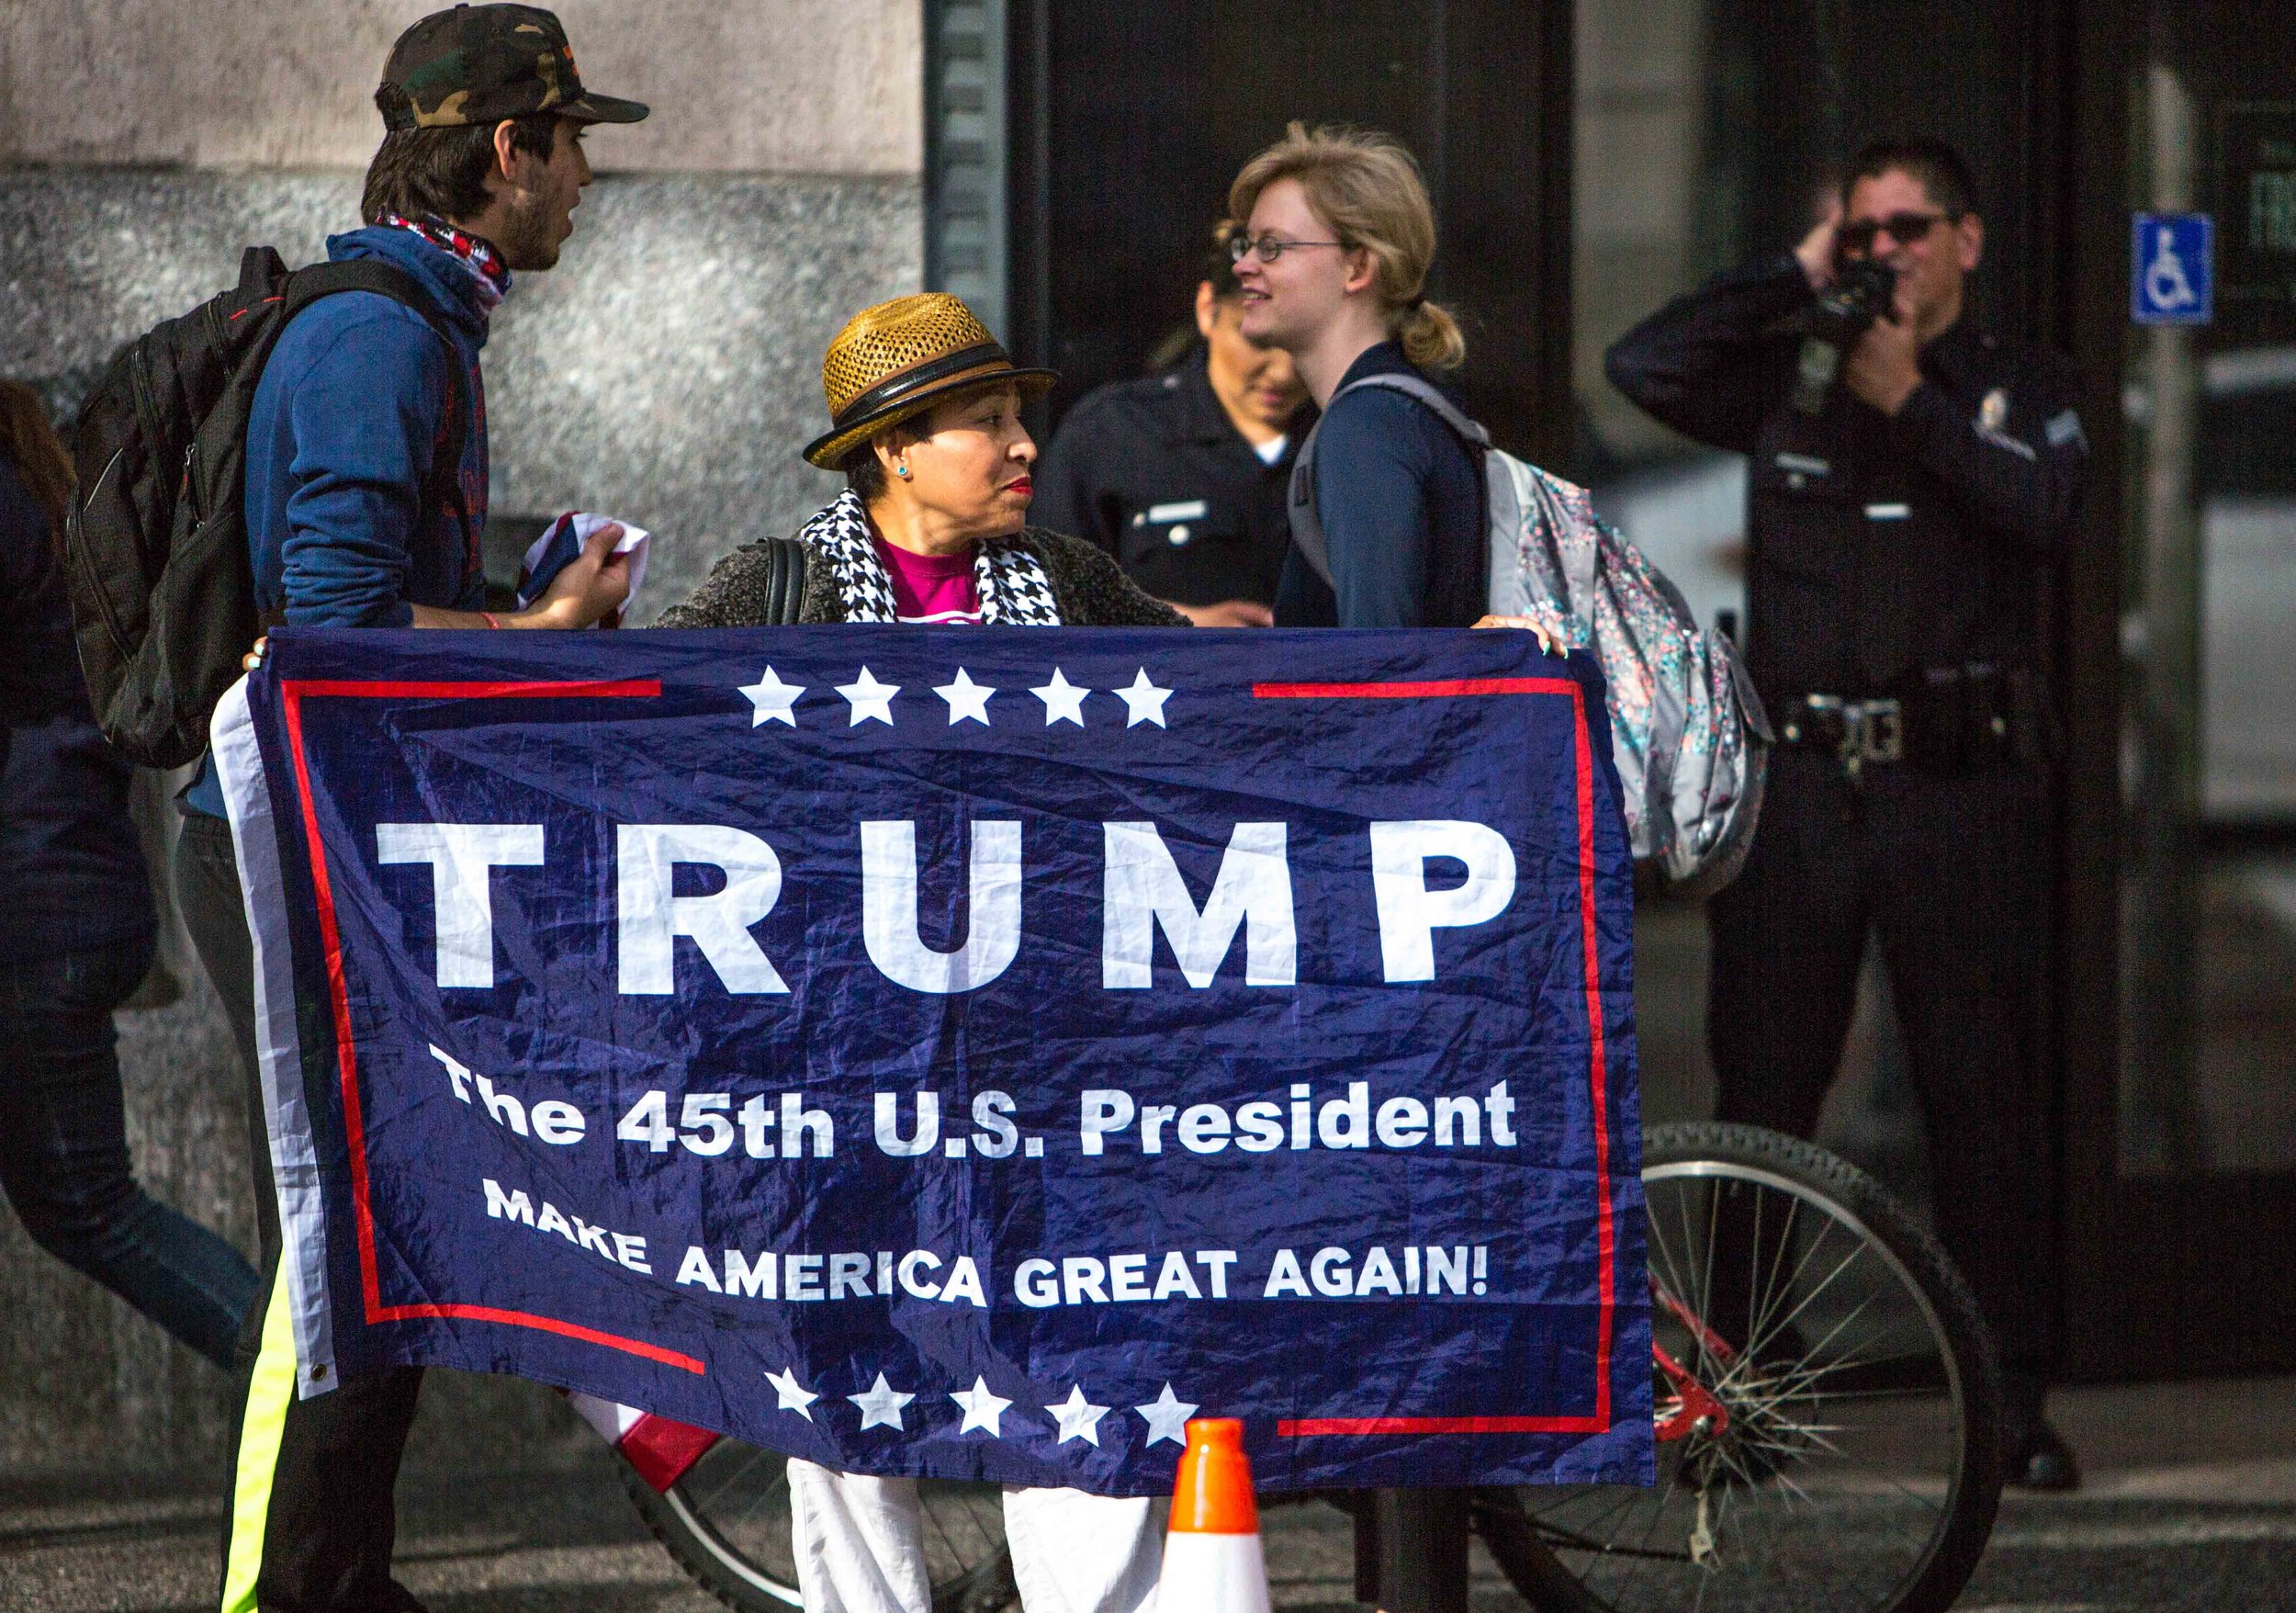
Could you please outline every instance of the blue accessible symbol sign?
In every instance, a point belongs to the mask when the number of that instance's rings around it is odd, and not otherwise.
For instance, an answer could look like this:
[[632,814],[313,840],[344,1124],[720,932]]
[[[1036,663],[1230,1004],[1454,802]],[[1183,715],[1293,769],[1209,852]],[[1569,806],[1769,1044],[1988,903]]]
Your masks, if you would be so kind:
[[2212,317],[2213,286],[2213,221],[2210,215],[2194,213],[2133,214],[2131,243],[2131,318],[2138,324],[2206,324]]

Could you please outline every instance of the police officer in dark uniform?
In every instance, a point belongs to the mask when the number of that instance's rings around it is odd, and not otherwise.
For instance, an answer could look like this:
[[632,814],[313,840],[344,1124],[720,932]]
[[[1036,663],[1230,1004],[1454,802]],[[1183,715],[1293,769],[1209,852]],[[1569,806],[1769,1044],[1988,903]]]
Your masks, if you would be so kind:
[[1175,605],[1199,626],[1267,626],[1289,539],[1286,491],[1297,448],[1313,417],[1289,354],[1252,344],[1240,333],[1241,294],[1222,234],[1205,259],[1194,312],[1199,339],[1162,373],[1097,388],[1068,411],[1037,471],[1032,523],[1098,543],[1142,590]]
[[[1609,350],[1605,372],[1627,397],[1679,432],[1750,457],[1748,665],[1778,734],[1762,818],[1744,874],[1707,908],[1713,955],[1707,1026],[1721,1117],[1809,1136],[1839,1067],[1869,929],[1879,932],[1932,1152],[1938,1230],[1991,1323],[2002,1351],[2010,1482],[2057,1489],[2078,1483],[2073,1455],[2043,1417],[2053,1306],[2052,1110],[2034,1043],[2040,959],[2047,938],[2049,764],[2040,605],[2050,569],[2075,541],[2088,455],[2069,360],[2001,346],[1964,318],[1964,277],[1977,266],[1984,241],[1966,164],[1943,143],[1921,140],[1873,144],[1853,162],[1840,203],[1795,250],[1723,274],[1642,323]],[[1871,256],[1896,271],[1893,307],[1843,354],[1838,380],[1814,414],[1791,403],[1806,312],[1845,264]]]

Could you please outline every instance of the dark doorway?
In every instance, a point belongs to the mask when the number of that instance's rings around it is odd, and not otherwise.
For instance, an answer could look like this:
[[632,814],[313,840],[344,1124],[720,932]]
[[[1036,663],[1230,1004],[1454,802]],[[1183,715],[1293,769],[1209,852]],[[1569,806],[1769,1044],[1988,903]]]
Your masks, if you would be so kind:
[[1054,366],[1064,377],[1049,405],[1052,421],[1084,390],[1141,371],[1148,351],[1187,315],[1199,260],[1237,168],[1294,119],[1379,127],[1405,140],[1424,165],[1442,232],[1431,294],[1460,315],[1470,354],[1462,378],[1470,407],[1502,444],[1548,464],[1568,464],[1572,444],[1569,366],[1570,6],[1448,0],[1360,5],[1285,0],[1245,6],[1200,0],[1146,6],[1129,0],[1013,0],[1009,76],[1011,337],[1023,361]]
[[[2077,349],[2097,395],[2121,402],[2100,436],[2100,503],[2118,542],[2077,558],[2074,574],[2071,834],[2065,960],[2068,1357],[2085,1375],[2189,1375],[2296,1365],[2296,1240],[2288,1235],[2296,1170],[2296,730],[2290,647],[2296,629],[2296,490],[2288,446],[2296,401],[2296,112],[2285,33],[2261,33],[2227,0],[2126,0],[2080,13],[2078,136],[2088,154],[2075,193],[2084,272],[2077,288]],[[2133,324],[2131,292],[2164,269],[2156,232],[2134,230],[2132,212],[2209,214],[2215,227],[2213,311],[2200,324]]]
[[[1965,5],[1849,0],[1783,9],[1728,0],[1385,0],[1377,4],[1006,0],[1004,76],[1010,340],[1019,355],[1064,372],[1044,426],[1086,389],[1130,375],[1186,315],[1197,261],[1236,168],[1294,118],[1379,126],[1408,141],[1426,169],[1443,235],[1431,293],[1463,316],[1468,403],[1503,446],[1584,481],[1660,478],[1687,463],[1682,443],[1632,427],[1595,367],[1606,342],[1712,268],[1793,243],[1815,178],[1875,132],[1941,133],[1974,160],[1989,232],[1977,317],[2002,337],[2070,351],[2086,376],[2094,468],[2080,542],[2048,592],[2065,754],[2048,1061],[2061,1086],[2064,1362],[2082,1378],[2213,1371],[2296,1365],[2296,1243],[2284,1233],[2296,1184],[2296,751],[2286,641],[2296,587],[2258,585],[2296,547],[2283,419],[2296,383],[2296,141],[2286,47],[2265,45],[2230,0],[2043,0],[2011,22]],[[2215,214],[2223,259],[2218,321],[2182,337],[2133,332],[2128,319],[2131,207]],[[1666,217],[1648,181],[1654,53],[1683,64],[1681,218]],[[1644,991],[1645,1048],[1694,1049],[1704,965],[1689,949],[1701,990]],[[2233,605],[2257,615],[2240,633],[2212,626]],[[1672,1043],[1649,1018],[1678,998]],[[1590,136],[1574,197],[1573,129]],[[2271,679],[2233,668],[2239,649]]]

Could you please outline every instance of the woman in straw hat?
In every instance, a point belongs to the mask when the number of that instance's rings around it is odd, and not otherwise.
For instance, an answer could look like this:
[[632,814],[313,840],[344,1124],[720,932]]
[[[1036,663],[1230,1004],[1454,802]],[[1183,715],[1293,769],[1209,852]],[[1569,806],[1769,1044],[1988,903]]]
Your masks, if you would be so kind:
[[[944,292],[895,299],[857,314],[828,345],[822,370],[832,428],[804,450],[810,464],[845,473],[849,487],[797,534],[809,550],[798,619],[803,623],[892,622],[1037,626],[1185,626],[1184,617],[1131,584],[1113,562],[1086,541],[1025,525],[1037,449],[1018,412],[1056,378],[1049,370],[1019,368],[959,299]],[[764,545],[727,556],[690,600],[664,615],[663,626],[738,626],[767,623],[773,570]]]
[[[1091,543],[1025,525],[1036,446],[1018,416],[1021,402],[1051,386],[1052,371],[1019,368],[957,297],[930,293],[897,299],[861,312],[831,341],[822,370],[832,428],[804,451],[812,465],[845,472],[849,486],[797,534],[808,549],[798,617],[802,623],[898,622],[1052,626],[1187,626],[1182,615],[1140,591]],[[931,1598],[917,1481],[845,1473],[793,1458],[787,1464],[799,1585],[808,1613],[929,1613]],[[1004,1506],[1014,1572],[1024,1607],[1078,1613],[1137,1613],[1153,1600],[1160,1556],[1146,1499],[1106,1498],[1070,1489],[1007,1489]],[[741,626],[786,620],[773,609],[775,571],[767,545],[729,554],[689,601],[664,615],[661,626]]]

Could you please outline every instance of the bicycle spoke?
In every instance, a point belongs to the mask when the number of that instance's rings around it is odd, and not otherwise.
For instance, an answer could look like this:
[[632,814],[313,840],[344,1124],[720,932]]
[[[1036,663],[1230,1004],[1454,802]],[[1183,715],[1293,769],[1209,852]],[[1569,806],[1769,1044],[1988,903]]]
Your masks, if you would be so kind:
[[[1773,1259],[1769,1278],[1762,1287],[1761,1303],[1750,1320],[1743,1359],[1751,1359],[1755,1348],[1754,1340],[1760,1327],[1761,1319],[1771,1314],[1776,1289],[1778,1270],[1786,1252],[1793,1246],[1793,1227],[1800,1208],[1800,1200],[1792,1198],[1788,1203],[1784,1224],[1780,1229],[1776,1240],[1777,1258]],[[1762,1247],[1758,1235],[1755,1249],[1757,1259]],[[1822,1241],[1826,1229],[1821,1227],[1818,1241]],[[1797,1266],[1795,1277],[1798,1280],[1801,1269]],[[1786,1292],[1790,1295],[1793,1287],[1790,1280]]]
[[[1705,1190],[1705,1243],[1699,1289],[1692,1303],[1694,1314],[1705,1319],[1712,1319],[1714,1300],[1713,1273],[1723,1189],[1710,1186]],[[1703,1337],[1699,1341],[1701,1370],[1708,1364],[1719,1365]]]
[[[1967,1417],[1964,1369],[1922,1272],[1854,1201],[1831,1201],[1824,1179],[1799,1186],[1805,1159],[1754,1141],[1754,1164],[1696,1162],[1649,1179],[1646,1249],[1652,1283],[1652,1336],[1725,1410],[1717,1427],[1660,1446],[1656,1489],[1585,1487],[1559,1495],[1524,1492],[1536,1539],[1615,1613],[1755,1613],[1804,1605],[1856,1613],[1889,1605],[1919,1581],[1957,1516]],[[1653,1371],[1661,1416],[1677,1393],[1671,1377]],[[1724,1134],[1718,1146],[1748,1148],[1741,1134]]]
[[[1774,1337],[1776,1332],[1790,1325],[1837,1280],[1841,1273],[1866,1253],[1866,1246],[1861,1240],[1831,1272],[1781,1320],[1769,1337]],[[1753,1353],[1750,1346],[1746,1353],[1749,1357]],[[1798,1282],[1800,1273],[1797,1269],[1796,1279]]]

